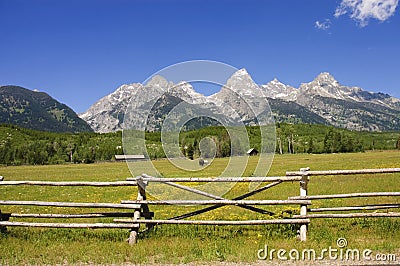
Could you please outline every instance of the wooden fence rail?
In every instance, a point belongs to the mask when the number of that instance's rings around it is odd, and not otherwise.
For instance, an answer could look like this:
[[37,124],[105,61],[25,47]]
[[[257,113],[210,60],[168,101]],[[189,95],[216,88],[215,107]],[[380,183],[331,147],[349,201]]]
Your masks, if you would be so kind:
[[317,214],[297,215],[292,216],[295,218],[353,218],[382,217],[400,217],[400,213],[396,213],[392,212],[390,213],[361,213],[341,214]]
[[[308,205],[312,204],[310,200],[299,199],[289,200],[291,199],[287,200],[137,200],[133,201],[131,200],[125,201],[121,201],[122,204],[136,204],[159,205],[218,205],[216,204],[225,205],[303,205],[301,204]],[[0,203],[1,205],[1,200]]]
[[339,194],[323,195],[319,195],[303,196],[289,197],[289,199],[293,200],[310,199],[308,200],[327,199],[350,198],[359,197],[393,197],[400,196],[400,192],[368,192],[366,193],[359,193]]
[[141,224],[139,223],[150,224],[180,224],[203,225],[254,225],[277,224],[306,224],[310,223],[310,220],[306,218],[296,218],[294,219],[281,219],[259,220],[238,220],[234,221],[216,220],[140,220],[134,221],[126,219],[115,219],[114,221],[118,222],[127,223],[136,223]]
[[63,182],[41,181],[1,181],[0,179],[0,186],[21,185],[42,186],[83,186],[104,187],[109,187],[130,186],[137,186],[137,182],[135,181],[129,181],[107,182],[93,182],[79,181]]
[[400,204],[382,204],[380,205],[372,205],[360,206],[340,207],[336,207],[316,208],[311,208],[307,210],[310,212],[318,212],[337,211],[346,211],[361,210],[365,211],[366,210],[376,210],[383,209],[400,208]]
[[144,174],[140,177],[130,178],[125,179],[128,181],[138,181],[138,180],[150,182],[158,182],[162,183],[171,182],[211,182],[251,182],[270,182],[279,181],[284,182],[301,181],[301,175],[289,176],[263,177],[214,177],[216,178],[210,177],[188,177],[166,178],[160,178],[154,177]]
[[46,223],[24,222],[18,222],[0,221],[0,226],[4,226],[5,227],[9,226],[24,227],[36,227],[59,228],[88,228],[93,229],[100,228],[104,229],[107,228],[113,228],[130,229],[138,227],[138,225],[137,224],[127,223],[123,224],[123,223],[119,224],[115,223]]
[[349,175],[370,174],[374,174],[393,173],[400,173],[400,168],[390,168],[370,169],[348,170],[338,170],[316,171],[310,171],[309,168],[303,168],[303,171],[286,172],[286,176],[301,176],[305,174],[309,176],[314,176],[335,175]]
[[133,217],[133,213],[131,212],[125,212],[127,213],[119,212],[110,212],[108,213],[93,213],[71,214],[55,214],[51,213],[51,214],[47,213],[43,214],[29,213],[11,213],[10,212],[9,217],[22,218],[60,218],[65,219],[65,218],[69,219],[78,218],[102,218],[113,217],[111,218],[118,217]]
[[4,200],[0,200],[0,205],[12,205],[17,206],[17,205],[21,206],[25,205],[36,206],[58,207],[62,207],[85,208],[103,208],[124,209],[137,209],[141,207],[140,204],[124,204],[102,203],[93,203],[71,202],[56,202],[34,201],[18,201]]

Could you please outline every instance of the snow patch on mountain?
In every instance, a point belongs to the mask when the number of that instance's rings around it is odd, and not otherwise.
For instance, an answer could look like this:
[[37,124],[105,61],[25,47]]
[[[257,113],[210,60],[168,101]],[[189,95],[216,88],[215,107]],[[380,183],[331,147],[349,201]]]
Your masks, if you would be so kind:
[[297,97],[298,90],[292,86],[286,85],[282,83],[277,79],[275,77],[275,79],[264,85],[260,85],[265,94],[268,98],[279,99],[285,100],[288,101],[296,101]]

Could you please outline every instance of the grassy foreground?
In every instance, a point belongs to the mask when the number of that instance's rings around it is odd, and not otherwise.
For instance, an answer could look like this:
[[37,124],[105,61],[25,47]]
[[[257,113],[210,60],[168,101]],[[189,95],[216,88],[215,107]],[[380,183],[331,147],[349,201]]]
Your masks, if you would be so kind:
[[[128,235],[128,230],[51,229],[9,228],[6,234],[0,234],[0,264],[50,264],[73,263],[118,264],[126,262],[135,263],[186,263],[194,261],[219,261],[252,262],[257,261],[257,251],[265,247],[289,250],[293,248],[321,250],[330,246],[336,247],[336,240],[341,237],[347,238],[349,248],[366,249],[382,253],[396,253],[400,261],[400,218],[371,218],[369,219],[322,219],[312,220],[309,229],[308,242],[300,243],[296,238],[296,226],[289,225],[279,226],[177,226],[167,225],[158,227],[153,231],[141,236],[137,245],[129,246],[125,241]],[[311,155],[276,155],[269,175],[284,175],[286,171],[297,170],[302,167],[309,167],[314,170],[350,169],[400,167],[400,151],[395,151],[348,154]],[[0,174],[7,180],[64,180],[113,181],[122,180],[131,175],[126,163],[100,163],[89,165],[21,166],[15,167],[0,167]],[[29,200],[95,202],[118,202],[125,199],[135,199],[137,189],[127,188],[32,187],[20,186],[18,187],[0,187],[1,200]],[[400,174],[372,175],[361,176],[312,177],[309,187],[310,194],[317,194],[384,191],[400,191]],[[201,219],[248,219],[286,217],[298,212],[298,206],[280,208],[274,207],[264,207],[276,214],[272,217],[264,217],[232,206],[221,208],[197,217]],[[315,201],[313,207],[319,207],[392,203],[399,203],[397,199],[385,197],[376,199],[365,198],[342,200]],[[279,185],[249,199],[285,199],[290,196],[296,196],[299,192],[298,182]],[[78,212],[82,210],[29,207],[0,206],[2,212],[38,213],[57,212]],[[189,208],[164,206],[151,208],[157,220],[188,212]],[[168,161],[154,161],[155,166],[167,177],[184,176],[184,172],[169,165]],[[206,174],[211,175],[219,171],[226,165],[227,159],[216,159]],[[247,191],[247,187],[241,185],[235,187],[226,197],[231,198]],[[251,174],[257,159],[252,157],[244,174]]]

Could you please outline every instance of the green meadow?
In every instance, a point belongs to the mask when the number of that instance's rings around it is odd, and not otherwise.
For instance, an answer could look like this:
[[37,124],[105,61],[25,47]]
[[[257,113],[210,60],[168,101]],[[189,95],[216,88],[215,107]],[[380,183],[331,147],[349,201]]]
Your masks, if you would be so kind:
[[[317,250],[336,246],[336,240],[343,237],[347,239],[349,248],[360,249],[370,249],[375,252],[397,254],[400,261],[400,218],[356,218],[352,219],[312,219],[309,228],[307,242],[299,242],[296,237],[298,225],[237,226],[161,225],[148,232],[141,234],[136,245],[130,247],[126,241],[130,230],[122,229],[60,229],[8,227],[6,232],[0,234],[0,264],[71,264],[90,263],[94,264],[149,263],[178,263],[223,261],[234,262],[254,262],[258,260],[256,252],[266,246],[276,249],[306,249],[313,248]],[[318,154],[292,154],[276,155],[272,164],[269,176],[284,176],[286,171],[295,171],[307,166],[314,170],[381,168],[400,167],[400,150],[356,153]],[[0,174],[6,180],[98,181],[122,181],[131,175],[127,164],[122,162],[109,162],[90,164],[71,164],[32,166],[0,166]],[[118,203],[122,200],[136,199],[137,192],[136,188],[124,187],[113,188],[13,186],[0,186],[0,200],[26,200]],[[382,174],[376,175],[341,176],[325,176],[311,177],[309,188],[309,195],[349,193],[356,192],[400,191],[400,174]],[[233,206],[226,206],[193,218],[222,220],[287,218],[299,212],[299,206],[287,206],[281,207],[269,206],[261,207],[274,213],[273,215],[261,215]],[[400,203],[395,197],[381,197],[377,198],[357,198],[313,201],[312,207],[350,206],[374,204]],[[36,213],[72,213],[109,211],[111,210],[37,207],[31,206],[0,206],[1,212]],[[299,182],[291,182],[278,185],[248,199],[286,199],[291,196],[299,196]],[[185,213],[202,207],[150,206],[150,210],[155,212],[155,219],[162,219]],[[172,166],[167,160],[157,160],[152,162],[164,177],[174,177],[195,175]],[[229,158],[217,158],[202,172],[202,176],[217,176],[227,164]],[[239,183],[223,197],[231,198],[248,192],[248,185]],[[250,157],[244,176],[252,175],[259,157]],[[75,219],[74,222],[112,222],[112,218],[97,218],[91,219]],[[48,222],[58,222],[61,220],[49,219]],[[18,221],[33,221],[30,219],[18,219]],[[397,209],[379,211],[399,211]]]

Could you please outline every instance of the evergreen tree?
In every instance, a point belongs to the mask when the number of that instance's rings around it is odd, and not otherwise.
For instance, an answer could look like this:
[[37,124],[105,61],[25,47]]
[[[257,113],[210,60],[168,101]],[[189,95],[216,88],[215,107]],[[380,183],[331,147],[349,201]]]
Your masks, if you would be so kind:
[[187,151],[187,157],[192,160],[194,159],[194,148],[192,144],[189,144],[187,147],[186,153]]
[[231,153],[231,149],[230,142],[223,142],[221,150],[221,156],[224,157],[230,157]]
[[343,151],[342,138],[342,134],[339,132],[334,132],[333,136],[334,136],[332,147],[332,152],[336,153],[337,152],[341,152]]
[[308,144],[307,153],[311,153],[315,152],[315,148],[314,144],[313,137],[310,136],[308,140]]
[[351,135],[343,134],[342,141],[342,152],[353,152],[354,150],[354,141],[352,136]]
[[194,154],[196,154],[194,155],[199,154],[199,147],[198,143],[197,138],[195,138],[193,144],[194,150]]
[[329,128],[327,132],[325,133],[323,151],[325,153],[332,153],[333,151],[333,134],[334,136],[333,128]]

